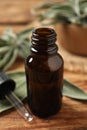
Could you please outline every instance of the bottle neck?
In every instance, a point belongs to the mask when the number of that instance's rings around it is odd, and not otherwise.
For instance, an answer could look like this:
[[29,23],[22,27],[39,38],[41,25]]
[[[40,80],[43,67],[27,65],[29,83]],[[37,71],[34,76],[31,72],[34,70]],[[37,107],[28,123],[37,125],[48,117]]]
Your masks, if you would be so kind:
[[40,54],[42,55],[45,54],[52,54],[57,53],[58,48],[56,44],[55,45],[56,39],[56,34],[54,30],[49,28],[37,28],[39,29],[35,29],[32,34],[31,41],[32,43],[31,48],[31,52],[41,55]]

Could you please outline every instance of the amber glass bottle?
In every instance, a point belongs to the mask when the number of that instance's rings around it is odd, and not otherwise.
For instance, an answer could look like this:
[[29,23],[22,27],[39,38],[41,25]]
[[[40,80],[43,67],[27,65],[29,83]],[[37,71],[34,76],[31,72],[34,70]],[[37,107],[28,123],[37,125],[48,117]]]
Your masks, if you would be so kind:
[[27,58],[25,62],[25,66],[27,83],[27,85],[28,103],[31,110],[33,114],[42,118],[45,118],[52,115],[56,113],[60,110],[62,103],[62,92],[61,94],[63,83],[63,60],[61,56],[57,53],[58,48],[56,44],[55,45],[56,38],[56,34],[54,30],[50,28],[38,28],[34,30],[33,29],[32,37],[31,53]]

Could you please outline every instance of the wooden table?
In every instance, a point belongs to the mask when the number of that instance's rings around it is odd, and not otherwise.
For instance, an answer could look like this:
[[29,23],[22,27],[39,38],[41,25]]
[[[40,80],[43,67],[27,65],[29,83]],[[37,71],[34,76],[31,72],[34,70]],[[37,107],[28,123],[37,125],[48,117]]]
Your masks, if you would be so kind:
[[[65,97],[63,97],[63,104],[62,108],[60,112],[49,119],[45,120],[34,117],[34,119],[32,123],[29,123],[27,122],[23,119],[21,117],[14,109],[9,110],[1,114],[0,115],[0,130],[33,130],[33,129],[37,130],[41,129],[42,130],[87,130],[87,102],[85,101],[81,101],[73,100],[69,98]],[[0,1],[0,11],[2,11],[0,17],[3,16],[0,25],[0,33],[8,27],[11,26],[14,30],[16,32],[26,28],[30,26],[29,23],[30,20],[31,22],[30,13],[30,9],[34,6],[40,2],[44,1],[45,0],[40,1],[40,0],[18,0],[13,1],[9,0],[2,0],[4,1]],[[70,72],[65,70],[64,73],[64,77],[69,80],[78,85],[82,88],[87,91],[87,74],[77,73]],[[24,67],[23,63],[18,61],[18,66],[16,63],[13,68],[10,69],[20,69]],[[16,9],[19,9],[20,11],[19,15],[16,15],[15,12]],[[6,18],[3,14],[5,15],[6,11],[8,16],[9,13],[9,20],[7,16],[7,21],[6,22]],[[12,16],[12,10],[14,14],[14,17]],[[20,19],[16,19],[20,17]],[[16,12],[17,14],[19,13],[17,12]],[[29,12],[29,16],[28,14]],[[6,10],[7,8],[7,11]]]

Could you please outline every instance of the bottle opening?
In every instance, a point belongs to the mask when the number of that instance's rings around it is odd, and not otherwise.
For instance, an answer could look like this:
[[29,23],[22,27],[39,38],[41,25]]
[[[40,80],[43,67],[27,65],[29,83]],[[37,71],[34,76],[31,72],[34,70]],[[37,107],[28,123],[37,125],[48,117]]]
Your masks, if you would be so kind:
[[51,28],[38,28],[34,30],[33,33],[34,36],[41,36],[52,37],[56,36],[56,35],[55,31]]
[[33,42],[37,42],[40,41],[41,43],[46,41],[51,42],[51,43],[56,41],[56,31],[55,33],[54,29],[50,28],[37,28],[33,30],[32,36],[32,40]]

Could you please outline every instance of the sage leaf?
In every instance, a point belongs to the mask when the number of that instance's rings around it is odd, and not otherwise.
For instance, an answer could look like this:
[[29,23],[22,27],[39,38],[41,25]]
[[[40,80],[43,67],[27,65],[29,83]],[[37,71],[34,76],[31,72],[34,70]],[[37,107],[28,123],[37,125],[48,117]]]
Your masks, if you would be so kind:
[[3,47],[5,46],[1,47],[0,48],[0,54],[2,54],[6,53],[9,49],[9,47],[7,46]]
[[26,93],[26,79],[25,72],[23,71],[15,71],[17,72],[14,71],[9,73],[8,72],[9,77],[11,77],[16,83],[16,88],[14,92],[20,99],[24,99],[25,98],[27,94]]
[[19,57],[24,60],[24,58],[25,58],[29,55],[30,51],[30,42],[31,44],[29,37],[30,34],[33,28],[28,28],[30,29],[27,29],[23,31],[16,34],[17,33],[14,33],[12,29],[8,29],[3,33],[4,34],[0,36],[0,69],[6,70],[10,68],[16,60],[17,58],[18,57]]
[[66,80],[64,80],[63,91],[62,90],[63,95],[71,98],[82,100],[87,100],[87,93],[86,93],[81,89],[75,85],[70,82]]
[[39,5],[34,9],[38,9],[36,10],[40,9],[46,9],[52,6],[53,5],[55,4],[53,2],[49,2],[47,3],[43,3]]
[[22,39],[26,39],[25,38],[30,36],[28,35],[32,32],[33,28],[29,28],[31,29],[27,29],[23,31],[16,34],[18,38]]
[[0,62],[0,68],[3,68],[6,64],[11,56],[13,51],[13,48],[9,49],[9,51],[7,53],[6,52],[3,58]]
[[13,51],[11,55],[11,59],[9,56],[9,59],[7,63],[7,65],[6,63],[3,70],[7,70],[14,62],[15,61],[18,54],[18,50],[17,49],[13,49]]
[[31,42],[26,40],[23,41],[22,40],[18,47],[19,52],[18,50],[19,57],[20,56],[24,58],[26,58],[30,53],[30,48]]
[[[43,3],[33,9],[35,13],[35,14],[39,19],[42,24],[43,24],[44,20],[46,23],[45,22],[45,26],[47,22],[47,25],[50,24],[64,23],[67,24],[76,24],[82,26],[87,26],[87,15],[86,17],[87,13],[87,0],[66,0],[63,2],[54,2],[52,5],[48,6],[48,3],[45,2],[43,5]],[[61,20],[62,15],[65,18]],[[53,22],[48,22],[48,21],[52,21]]]

